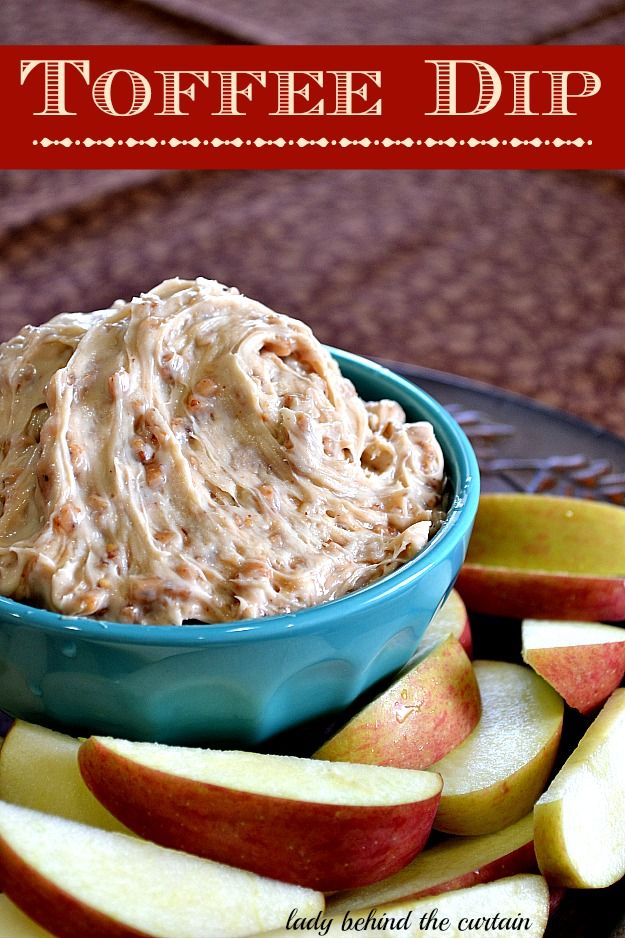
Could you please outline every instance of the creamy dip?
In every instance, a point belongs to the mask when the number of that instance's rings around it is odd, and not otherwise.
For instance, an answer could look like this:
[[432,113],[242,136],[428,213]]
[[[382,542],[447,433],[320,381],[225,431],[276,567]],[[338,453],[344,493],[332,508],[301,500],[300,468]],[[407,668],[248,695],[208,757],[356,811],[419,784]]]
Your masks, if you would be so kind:
[[400,405],[389,400],[365,404],[308,327],[214,281],[199,278],[195,281],[169,280],[131,302],[89,314],[63,314],[38,327],[27,327],[0,348],[0,593],[70,615],[86,615],[125,622],[179,624],[190,620],[216,622],[289,612],[341,596],[375,580],[416,555],[441,517],[442,455],[429,422],[407,423]]

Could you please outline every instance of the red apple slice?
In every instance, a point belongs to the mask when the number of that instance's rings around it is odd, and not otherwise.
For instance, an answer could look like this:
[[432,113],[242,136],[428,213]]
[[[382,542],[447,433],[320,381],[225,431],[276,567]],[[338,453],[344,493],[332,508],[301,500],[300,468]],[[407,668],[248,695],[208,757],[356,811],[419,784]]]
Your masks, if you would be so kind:
[[124,835],[101,830],[0,801],[0,880],[9,898],[39,924],[61,938],[95,936],[107,938],[238,938],[281,926],[293,907],[305,908],[312,917],[325,906],[322,894],[277,882]]
[[542,620],[524,620],[522,628],[524,660],[560,694],[570,706],[585,714],[599,707],[620,684],[625,674],[625,629],[596,622],[565,622]]
[[541,870],[551,883],[557,886],[580,888],[596,888],[610,885],[623,877],[625,869],[625,689],[615,691],[536,805],[534,815],[536,856]]
[[63,734],[17,719],[8,732],[4,744],[0,750],[0,799],[16,804],[57,815],[103,829],[130,832],[102,806],[89,790],[82,779],[78,766],[79,741]]
[[414,938],[418,936],[443,934],[448,938],[465,938],[469,935],[482,936],[489,934],[517,938],[519,934],[532,938],[541,938],[546,928],[549,911],[549,892],[546,882],[540,875],[518,875],[439,895],[436,899],[426,898],[394,903],[382,908],[363,908],[333,915],[328,913],[308,922],[294,910],[287,923],[287,927],[254,938],[289,938],[304,931],[333,938],[340,936],[366,934],[372,935],[399,934]]
[[469,657],[471,657],[473,648],[471,628],[466,607],[459,593],[454,589],[450,593],[447,599],[428,625],[417,650],[418,654],[427,648],[431,648],[451,635],[458,639]]
[[191,749],[92,736],[80,749],[79,764],[86,784],[106,807],[134,832],[160,843],[279,879],[329,891],[361,885],[391,874],[409,862],[425,846],[440,797],[442,781],[435,773],[244,752]]
[[453,837],[426,849],[401,871],[386,879],[362,888],[335,894],[328,901],[327,914],[336,916],[349,910],[370,907],[382,908],[390,903],[403,902],[467,887],[520,873],[537,871],[537,867],[533,844],[533,817],[531,813],[516,823],[493,834],[465,838]]
[[479,612],[510,617],[576,620],[617,620],[625,618],[625,509],[616,506],[580,499],[519,494],[485,494],[481,498],[465,564],[461,571],[456,586],[468,607]]
[[436,829],[453,834],[475,835],[494,832],[518,820],[530,811],[545,786],[556,756],[563,720],[563,701],[547,683],[527,667],[503,662],[476,661],[474,667],[482,699],[482,717],[474,730],[457,748],[431,767],[442,775],[444,783],[443,793],[434,825]]
[[0,895],[0,934],[5,938],[53,938],[52,933],[42,928],[27,916],[4,895]]
[[422,770],[441,758],[466,738],[478,721],[481,708],[479,691],[470,660],[456,638],[448,636],[439,644],[425,651],[419,660],[413,660],[388,689],[356,715],[316,752],[315,758],[337,761],[395,766]]

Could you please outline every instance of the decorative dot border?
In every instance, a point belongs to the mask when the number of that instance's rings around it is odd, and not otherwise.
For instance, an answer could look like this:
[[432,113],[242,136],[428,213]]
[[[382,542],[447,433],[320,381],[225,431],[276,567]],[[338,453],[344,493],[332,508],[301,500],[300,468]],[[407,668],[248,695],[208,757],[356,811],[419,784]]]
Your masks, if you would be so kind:
[[309,146],[322,148],[331,147],[347,148],[352,147],[381,147],[385,148],[398,147],[410,148],[417,147],[467,147],[471,149],[484,146],[495,148],[502,146],[539,148],[543,146],[552,146],[556,148],[573,146],[579,148],[592,146],[593,140],[579,137],[568,139],[557,137],[552,139],[535,137],[528,139],[517,138],[503,139],[495,137],[480,139],[473,137],[462,139],[451,137],[440,139],[430,137],[423,139],[408,137],[401,139],[386,137],[380,139],[362,138],[358,139],[342,137],[334,139],[325,137],[288,139],[284,138],[266,139],[261,137],[224,139],[217,137],[202,139],[195,137],[188,139],[171,138],[159,139],[152,137],[145,139],[130,137],[123,139],[114,138],[96,139],[89,137],[78,139],[67,137],[56,139],[44,137],[32,140],[32,145],[46,148],[60,146],[66,148],[82,146],[88,149],[95,147],[125,147],[131,149],[138,146],[175,148],[189,146],[193,148],[208,147],[216,149],[224,146],[237,148],[250,147],[261,148],[266,146],[279,148],[292,147],[304,148]]

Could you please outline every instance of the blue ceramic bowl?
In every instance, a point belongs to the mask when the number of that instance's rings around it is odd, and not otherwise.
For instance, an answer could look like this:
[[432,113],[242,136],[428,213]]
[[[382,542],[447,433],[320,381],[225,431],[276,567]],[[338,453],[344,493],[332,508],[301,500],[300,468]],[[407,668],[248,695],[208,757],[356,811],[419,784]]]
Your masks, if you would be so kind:
[[208,743],[250,746],[307,720],[344,708],[369,686],[402,666],[412,654],[426,626],[449,592],[465,556],[478,501],[479,479],[476,458],[462,430],[442,407],[421,390],[386,369],[348,353],[332,351],[344,374],[352,380],[365,400],[392,398],[402,404],[410,420],[425,419],[432,423],[444,453],[452,500],[445,523],[418,556],[379,581],[334,601],[286,615],[214,625],[155,626],[109,623],[54,614],[0,597],[0,708],[25,719],[82,734],[94,732],[138,739],[185,744]]

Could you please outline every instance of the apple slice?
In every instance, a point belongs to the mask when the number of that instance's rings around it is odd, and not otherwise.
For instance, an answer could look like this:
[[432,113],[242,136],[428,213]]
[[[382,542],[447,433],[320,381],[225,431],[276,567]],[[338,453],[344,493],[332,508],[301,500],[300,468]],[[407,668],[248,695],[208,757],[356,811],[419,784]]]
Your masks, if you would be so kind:
[[536,805],[534,812],[536,854],[540,868],[551,883],[564,887],[583,888],[605,887],[619,880],[625,872],[625,689],[615,691]]
[[509,877],[436,896],[435,902],[430,898],[416,899],[394,903],[383,908],[372,907],[347,910],[343,913],[332,914],[329,909],[327,913],[308,920],[296,910],[290,914],[286,927],[254,938],[290,938],[301,929],[331,937],[348,934],[362,934],[399,933],[409,937],[444,933],[447,938],[464,938],[468,935],[494,934],[516,938],[520,934],[534,938],[544,935],[549,913],[549,891],[543,876],[528,874]]
[[450,635],[439,644],[425,651],[420,659],[413,659],[408,670],[404,669],[398,678],[388,689],[356,715],[316,752],[315,758],[348,762],[388,765],[404,768],[423,769],[440,759],[466,738],[476,725],[480,715],[480,694],[470,661],[458,640]]
[[456,586],[468,607],[479,612],[510,617],[574,620],[619,620],[625,618],[625,508],[582,499],[519,494],[485,494],[481,498],[465,564],[460,573]]
[[57,815],[103,829],[130,832],[102,806],[85,785],[78,767],[79,741],[63,734],[17,719],[10,729],[0,752],[0,799],[16,804]]
[[443,787],[436,773],[235,751],[202,750],[93,737],[81,746],[78,765],[88,786],[103,804],[133,831],[156,842],[279,879],[328,891],[362,885],[393,873],[410,861],[425,846]]
[[328,900],[327,913],[333,915],[353,909],[368,907],[381,908],[390,903],[421,898],[475,885],[519,873],[536,871],[537,867],[533,844],[533,817],[530,812],[524,818],[496,833],[466,838],[450,838],[424,850],[406,867],[391,877],[360,889],[335,894]]
[[473,663],[482,699],[482,716],[476,728],[460,745],[431,768],[443,775],[444,789],[434,825],[436,829],[455,834],[475,835],[494,832],[518,820],[530,811],[545,786],[556,755],[563,722],[563,701],[547,683],[530,669],[520,665],[501,662],[478,661]]
[[421,652],[428,648],[432,647],[452,634],[458,640],[470,658],[472,656],[473,644],[470,622],[465,605],[459,593],[454,588],[444,603],[429,624],[422,638],[417,653]]
[[558,692],[570,706],[586,714],[600,706],[620,684],[625,674],[625,629],[596,622],[565,622],[541,620],[524,620],[522,628],[524,660]]
[[0,882],[11,900],[43,927],[61,938],[92,935],[104,938],[238,938],[282,926],[291,910],[296,907],[311,917],[324,909],[324,898],[320,893],[267,879],[114,832],[105,831],[0,801]]
[[5,938],[53,938],[51,932],[43,929],[27,916],[4,895],[0,895],[0,934]]

